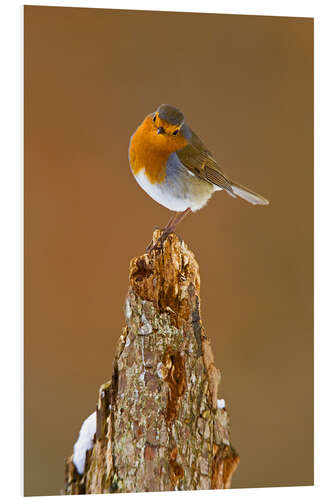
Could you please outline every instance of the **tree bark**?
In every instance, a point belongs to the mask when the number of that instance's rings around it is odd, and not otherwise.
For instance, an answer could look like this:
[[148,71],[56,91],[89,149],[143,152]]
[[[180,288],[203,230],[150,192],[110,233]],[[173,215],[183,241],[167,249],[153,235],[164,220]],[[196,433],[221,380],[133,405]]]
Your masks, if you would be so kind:
[[[97,406],[97,428],[92,449],[87,451],[84,475],[79,475],[70,456],[66,463],[65,494],[83,494],[121,492],[136,492],[230,488],[232,476],[239,462],[239,456],[230,444],[229,418],[226,410],[216,403],[220,373],[214,364],[214,358],[210,342],[206,336],[200,319],[200,281],[198,265],[193,253],[172,233],[163,244],[163,248],[135,258],[130,262],[129,285],[125,306],[126,325],[119,340],[114,359],[112,379],[100,388]],[[159,237],[160,231],[154,231],[154,241]]]

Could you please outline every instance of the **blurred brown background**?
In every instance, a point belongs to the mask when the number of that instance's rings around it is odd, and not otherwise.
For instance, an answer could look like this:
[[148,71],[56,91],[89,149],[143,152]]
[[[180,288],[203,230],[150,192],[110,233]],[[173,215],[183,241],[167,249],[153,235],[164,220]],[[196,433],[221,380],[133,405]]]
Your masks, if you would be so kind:
[[[313,19],[34,7],[24,7],[25,161],[25,495],[58,494],[63,483],[65,457],[70,455],[82,422],[95,408],[99,385],[110,379],[114,348],[124,323],[123,310],[130,258],[143,252],[155,225],[161,225],[169,219],[169,212],[151,200],[134,181],[127,162],[128,139],[143,118],[163,102],[181,107],[189,123],[221,162],[229,175],[271,199],[269,207],[254,207],[218,192],[204,209],[184,221],[178,231],[196,254],[201,269],[203,322],[215,352],[215,360],[223,375],[219,396],[224,398],[231,417],[232,440],[242,459],[232,487],[311,485],[313,478]],[[223,325],[216,320],[221,308],[224,312]]]

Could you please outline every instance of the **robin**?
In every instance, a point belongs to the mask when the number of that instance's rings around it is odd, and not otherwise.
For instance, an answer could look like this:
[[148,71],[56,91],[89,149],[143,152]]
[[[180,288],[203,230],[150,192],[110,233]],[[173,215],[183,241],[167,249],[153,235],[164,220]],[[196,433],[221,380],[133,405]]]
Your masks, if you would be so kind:
[[129,149],[129,160],[130,166],[136,180],[143,190],[157,202],[170,210],[175,212],[164,229],[158,241],[155,245],[151,242],[146,251],[150,251],[157,248],[184,218],[185,216],[202,208],[207,202],[215,191],[223,190],[234,198],[239,197],[254,205],[266,205],[270,202],[264,197],[230,179],[220,168],[210,152],[200,139],[186,123],[182,112],[173,106],[166,104],[162,104],[152,113],[147,116],[131,137]]

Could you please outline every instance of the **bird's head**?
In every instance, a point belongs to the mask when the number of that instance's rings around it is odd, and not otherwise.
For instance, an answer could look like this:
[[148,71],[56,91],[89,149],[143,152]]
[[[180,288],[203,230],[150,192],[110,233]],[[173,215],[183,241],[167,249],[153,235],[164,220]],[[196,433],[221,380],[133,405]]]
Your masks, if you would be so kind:
[[147,144],[149,143],[151,148],[170,153],[178,150],[186,146],[188,143],[183,134],[184,116],[178,109],[170,105],[163,104],[158,107],[156,111],[147,116],[143,123],[143,125],[145,132],[145,137]]
[[170,105],[166,104],[161,104],[157,109],[152,115],[152,120],[157,134],[165,134],[170,135],[175,137],[181,132],[181,128],[184,123],[184,116],[182,112],[176,108]]

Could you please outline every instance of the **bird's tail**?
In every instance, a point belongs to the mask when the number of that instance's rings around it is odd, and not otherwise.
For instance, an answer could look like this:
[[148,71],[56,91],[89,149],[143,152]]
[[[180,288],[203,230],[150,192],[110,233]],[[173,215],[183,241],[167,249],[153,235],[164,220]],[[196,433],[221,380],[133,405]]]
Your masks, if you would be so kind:
[[233,193],[237,196],[241,198],[254,205],[267,205],[270,203],[267,199],[246,187],[239,184],[233,181],[230,181]]

